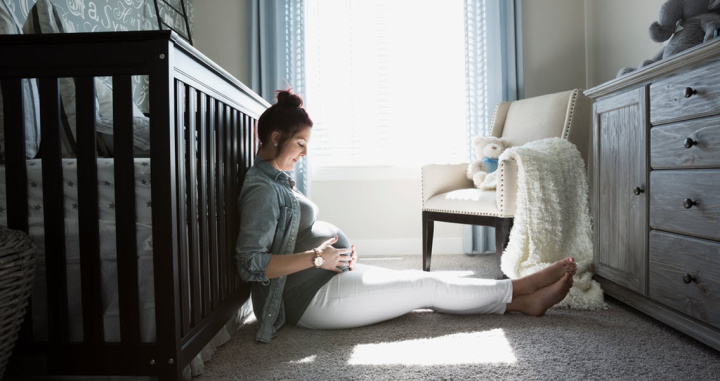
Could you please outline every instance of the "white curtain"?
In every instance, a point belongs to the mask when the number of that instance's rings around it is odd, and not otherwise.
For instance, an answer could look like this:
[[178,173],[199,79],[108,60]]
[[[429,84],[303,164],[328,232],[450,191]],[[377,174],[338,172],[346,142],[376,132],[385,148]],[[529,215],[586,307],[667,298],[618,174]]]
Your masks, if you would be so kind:
[[[251,53],[250,58],[251,80],[251,88],[269,102],[274,103],[276,91],[290,88],[298,95],[305,97],[305,56],[304,31],[305,19],[304,12],[305,0],[250,0],[249,23],[251,30]],[[294,176],[297,188],[305,194],[309,194],[310,189],[309,176],[309,169],[307,158],[303,158],[296,166]]]
[[[522,93],[521,43],[520,0],[465,0],[466,61],[467,127],[469,136],[487,135],[491,134],[491,125],[494,108],[499,102],[516,100]],[[465,254],[475,254],[495,251],[495,229],[491,227],[465,225],[464,230],[463,246]],[[471,160],[477,159],[473,147],[468,145]]]

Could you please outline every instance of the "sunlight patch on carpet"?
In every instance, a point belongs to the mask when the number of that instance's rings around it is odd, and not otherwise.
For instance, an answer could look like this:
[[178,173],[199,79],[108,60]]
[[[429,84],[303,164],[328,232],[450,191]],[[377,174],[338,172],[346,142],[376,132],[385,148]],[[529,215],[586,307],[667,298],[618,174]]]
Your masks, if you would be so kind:
[[353,365],[414,365],[427,366],[473,364],[502,363],[515,363],[517,360],[502,328],[483,332],[462,333],[426,339],[421,339],[387,343],[357,345],[354,349],[348,364]]
[[305,364],[314,362],[316,359],[317,355],[313,355],[297,360],[289,361],[290,364]]
[[257,319],[252,310],[251,313],[245,319],[242,323],[246,325],[249,324],[251,324],[257,321]]

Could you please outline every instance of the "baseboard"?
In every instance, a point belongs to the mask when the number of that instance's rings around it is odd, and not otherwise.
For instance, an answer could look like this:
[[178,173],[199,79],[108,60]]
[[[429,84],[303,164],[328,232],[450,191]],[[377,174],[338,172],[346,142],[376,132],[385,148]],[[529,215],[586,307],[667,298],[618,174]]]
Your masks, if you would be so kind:
[[[352,240],[351,243],[355,245],[359,255],[377,256],[392,255],[422,255],[422,238],[416,239],[382,239]],[[461,237],[455,238],[439,238],[437,237],[433,239],[433,248],[432,255],[455,254],[463,254],[463,242]]]

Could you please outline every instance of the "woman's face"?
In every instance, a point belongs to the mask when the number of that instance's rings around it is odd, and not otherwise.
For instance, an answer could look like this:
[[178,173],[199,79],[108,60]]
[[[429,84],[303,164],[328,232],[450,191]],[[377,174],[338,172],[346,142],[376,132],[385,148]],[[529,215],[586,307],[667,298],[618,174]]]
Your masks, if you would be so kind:
[[307,155],[307,147],[309,143],[311,135],[311,127],[305,126],[298,131],[295,135],[288,140],[284,147],[278,147],[280,154],[274,159],[275,167],[280,170],[285,171],[292,171],[295,165],[302,157]]

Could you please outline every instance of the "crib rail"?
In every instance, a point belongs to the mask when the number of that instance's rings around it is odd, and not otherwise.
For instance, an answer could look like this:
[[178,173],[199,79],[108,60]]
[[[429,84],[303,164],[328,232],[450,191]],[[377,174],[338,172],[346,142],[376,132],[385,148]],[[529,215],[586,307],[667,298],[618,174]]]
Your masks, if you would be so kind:
[[[191,360],[249,297],[249,286],[238,279],[233,251],[239,227],[236,202],[243,174],[252,163],[255,150],[254,125],[267,103],[170,31],[29,36],[0,36],[0,70],[6,126],[22,126],[21,78],[37,78],[40,91],[45,239],[48,293],[48,342],[36,342],[31,323],[25,326],[19,346],[27,352],[47,353],[48,372],[52,374],[94,375],[147,375],[176,380]],[[133,141],[132,129],[114,129],[115,213],[121,341],[115,344],[103,341],[103,305],[100,290],[100,253],[98,214],[97,201],[97,146],[94,119],[94,77],[113,77],[114,125],[132,125],[132,76],[149,76],[153,261],[156,341],[151,343],[141,341],[137,258],[136,235]],[[71,294],[67,288],[62,181],[63,183],[58,78],[76,79],[78,196],[82,201],[78,214],[80,241],[81,295]],[[23,129],[6,129],[7,216],[9,228],[28,231],[27,182]],[[68,298],[82,298],[83,314],[83,341],[70,341],[68,330]]]

